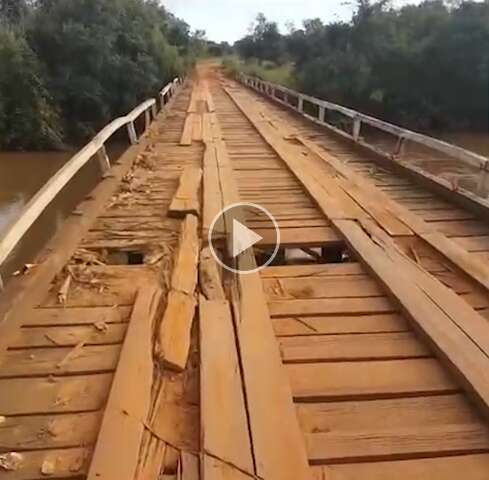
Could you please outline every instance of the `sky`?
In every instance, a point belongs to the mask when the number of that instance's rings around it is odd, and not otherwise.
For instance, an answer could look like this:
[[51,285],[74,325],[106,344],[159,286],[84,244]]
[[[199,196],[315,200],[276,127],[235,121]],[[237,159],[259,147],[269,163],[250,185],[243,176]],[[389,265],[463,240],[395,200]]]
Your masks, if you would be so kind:
[[[283,29],[286,22],[293,21],[297,27],[301,26],[303,19],[319,17],[326,22],[338,20],[350,20],[353,8],[351,0],[163,0],[162,2],[171,12],[188,23],[193,30],[202,29],[206,31],[208,40],[233,42],[246,35],[250,24],[259,12],[263,12],[268,19],[276,21]],[[419,0],[394,0],[394,5],[402,5],[408,3],[419,3]]]

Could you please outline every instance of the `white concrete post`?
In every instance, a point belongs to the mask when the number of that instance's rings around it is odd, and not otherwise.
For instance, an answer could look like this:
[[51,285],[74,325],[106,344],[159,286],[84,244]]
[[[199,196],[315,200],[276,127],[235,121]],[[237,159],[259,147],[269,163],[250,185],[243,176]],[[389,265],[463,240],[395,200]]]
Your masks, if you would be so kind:
[[477,190],[477,194],[483,198],[485,198],[489,197],[489,177],[488,172],[486,169],[482,169],[478,181]]
[[325,123],[325,107],[323,106],[319,106],[319,120],[321,123]]
[[358,142],[360,138],[361,124],[361,120],[359,117],[355,117],[353,121],[353,138],[355,142]]
[[146,109],[145,112],[145,132],[148,129],[151,123],[151,120],[150,113],[149,109]]
[[138,143],[138,140],[136,132],[134,125],[134,122],[130,122],[127,126],[130,143],[133,145]]
[[111,167],[109,158],[104,144],[102,146],[97,152],[97,156],[101,170],[103,175],[105,175],[109,172]]
[[302,113],[303,112],[304,104],[304,100],[302,96],[298,96],[298,111]]

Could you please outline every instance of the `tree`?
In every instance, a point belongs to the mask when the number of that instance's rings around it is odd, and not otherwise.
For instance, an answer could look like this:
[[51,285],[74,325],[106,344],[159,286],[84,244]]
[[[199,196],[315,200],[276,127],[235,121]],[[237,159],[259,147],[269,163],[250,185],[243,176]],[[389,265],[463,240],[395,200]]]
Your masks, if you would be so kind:
[[0,26],[0,89],[0,149],[13,149],[21,147],[30,148],[52,148],[61,145],[61,129],[58,115],[44,83],[41,66],[22,33],[8,27]]

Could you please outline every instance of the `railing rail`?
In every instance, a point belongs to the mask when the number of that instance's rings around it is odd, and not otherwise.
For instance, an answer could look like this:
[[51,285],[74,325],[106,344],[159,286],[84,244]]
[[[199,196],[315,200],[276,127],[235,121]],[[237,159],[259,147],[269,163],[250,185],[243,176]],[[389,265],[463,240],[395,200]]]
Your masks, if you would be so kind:
[[[106,126],[84,147],[69,160],[30,200],[25,206],[20,216],[9,226],[0,239],[0,268],[28,230],[57,195],[92,157],[97,156],[104,176],[111,167],[105,144],[109,138],[122,127],[127,126],[128,133],[131,144],[139,143],[134,123],[140,115],[145,114],[145,131],[152,121],[151,116],[156,117],[157,111],[155,99],[149,99],[142,103],[125,116],[116,119]],[[160,107],[163,109],[175,92],[181,82],[180,78],[176,78],[159,92]],[[0,292],[3,285],[0,274]]]
[[[417,143],[447,155],[452,158],[463,162],[474,167],[479,168],[485,172],[489,170],[489,159],[483,156],[465,149],[425,135],[405,129],[346,107],[312,97],[279,85],[240,73],[238,79],[244,84],[299,112],[303,115],[334,130],[359,144],[365,144],[360,136],[362,124],[365,124],[395,136],[398,140],[394,152],[389,153],[394,157],[402,156],[406,141]],[[339,113],[353,120],[352,133],[347,132],[332,125],[325,121],[325,110]],[[304,112],[304,105],[305,101],[318,107],[318,118],[314,117]],[[277,97],[277,92],[281,93],[286,99],[291,97],[296,99],[297,107],[282,98]]]

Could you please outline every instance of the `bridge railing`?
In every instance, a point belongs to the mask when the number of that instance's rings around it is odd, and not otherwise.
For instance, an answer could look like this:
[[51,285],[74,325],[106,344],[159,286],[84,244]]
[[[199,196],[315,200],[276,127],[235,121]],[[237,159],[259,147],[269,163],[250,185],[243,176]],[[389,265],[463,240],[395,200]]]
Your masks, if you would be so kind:
[[[407,140],[442,153],[452,158],[484,171],[482,177],[486,177],[485,172],[489,171],[489,159],[468,150],[428,136],[405,129],[346,107],[316,98],[264,80],[241,73],[238,78],[242,83],[286,106],[295,110],[311,120],[325,126],[363,146],[372,149],[372,145],[365,142],[361,136],[362,125],[367,125],[392,135],[398,139],[393,152],[382,152],[395,159],[403,155]],[[348,118],[352,122],[351,132],[345,131],[326,121],[326,112],[334,112]],[[314,105],[318,111],[317,118],[304,111],[304,102]]]
[[[142,103],[125,116],[116,119],[106,126],[84,147],[69,160],[30,200],[25,206],[20,216],[9,226],[0,239],[0,267],[29,229],[62,189],[66,186],[79,170],[95,156],[97,157],[103,174],[107,174],[111,167],[109,158],[104,144],[121,128],[126,127],[131,145],[139,142],[134,122],[144,113],[145,117],[145,131],[157,114],[157,100],[153,98]],[[159,106],[162,110],[168,102],[174,95],[181,82],[180,78],[176,78],[158,93]],[[4,284],[0,274],[0,292]]]

